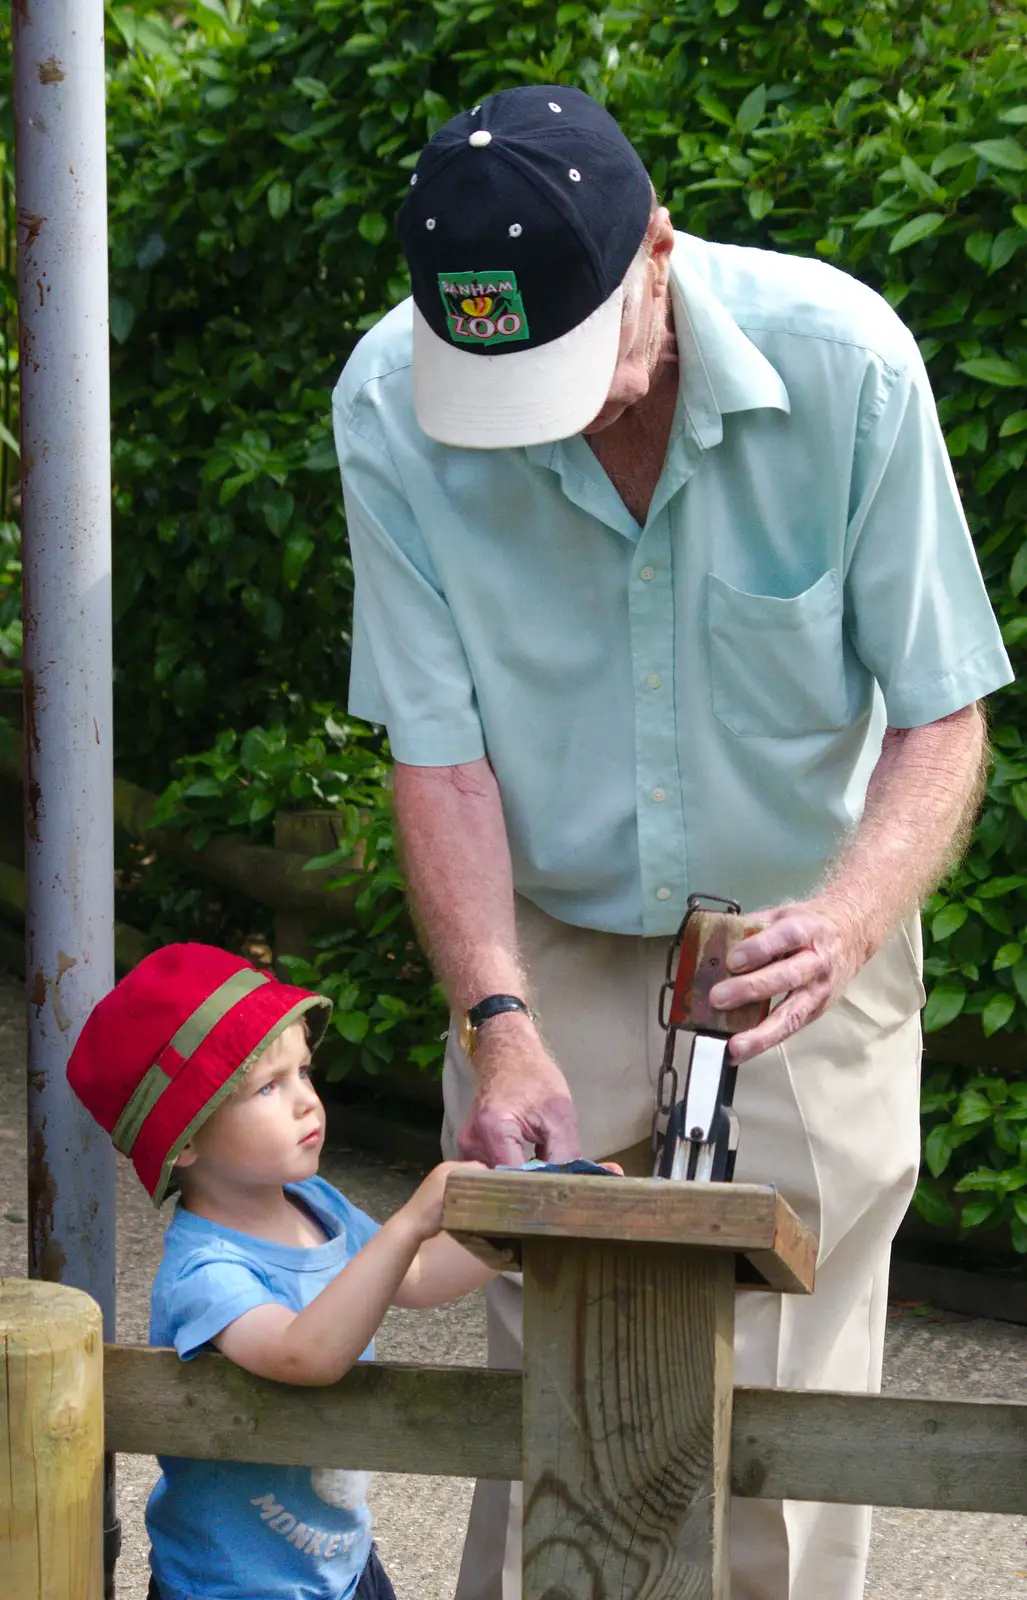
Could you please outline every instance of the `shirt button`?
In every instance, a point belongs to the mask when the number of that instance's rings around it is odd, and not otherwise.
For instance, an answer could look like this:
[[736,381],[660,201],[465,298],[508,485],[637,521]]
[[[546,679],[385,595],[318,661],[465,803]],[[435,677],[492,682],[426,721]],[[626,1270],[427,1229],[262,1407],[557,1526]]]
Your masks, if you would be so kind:
[[658,690],[662,685],[662,679],[659,675],[654,673],[647,676],[646,681],[647,687],[652,690]]
[[657,899],[664,901],[668,900],[671,895],[671,890],[666,886],[659,888],[656,892]]
[[645,566],[640,569],[639,576],[642,581],[651,581],[655,575],[654,569],[650,566]]
[[663,802],[666,798],[666,791],[661,787],[654,787],[651,792],[651,797],[652,801],[658,803]]

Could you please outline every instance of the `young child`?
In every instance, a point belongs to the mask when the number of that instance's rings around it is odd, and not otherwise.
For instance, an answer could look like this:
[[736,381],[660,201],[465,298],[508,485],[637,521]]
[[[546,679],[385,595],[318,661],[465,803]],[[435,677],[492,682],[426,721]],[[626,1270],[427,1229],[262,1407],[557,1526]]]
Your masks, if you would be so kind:
[[[94,1008],[72,1054],[67,1072],[74,1091],[133,1165],[156,1206],[174,1189],[179,1196],[152,1293],[150,1343],[173,1346],[184,1361],[213,1346],[260,1377],[307,1385],[333,1384],[357,1361],[373,1357],[373,1336],[390,1304],[416,1309],[453,1300],[488,1280],[490,1272],[440,1229],[447,1175],[480,1163],[444,1163],[433,1170],[406,1204],[380,1227],[316,1174],[325,1131],[325,1112],[310,1079],[311,1058],[332,1009],[324,997],[284,984],[224,950],[182,943],[152,953]],[[367,1474],[167,1458],[148,1505],[153,1600],[394,1600],[394,1590],[376,1555],[365,1496]]]

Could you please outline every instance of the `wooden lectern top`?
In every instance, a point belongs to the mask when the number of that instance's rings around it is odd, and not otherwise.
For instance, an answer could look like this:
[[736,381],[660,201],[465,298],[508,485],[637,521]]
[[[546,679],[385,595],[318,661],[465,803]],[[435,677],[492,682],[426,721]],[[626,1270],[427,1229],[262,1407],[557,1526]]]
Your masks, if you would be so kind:
[[812,1293],[818,1240],[773,1186],[617,1177],[487,1170],[450,1175],[444,1196],[443,1227],[480,1258],[507,1271],[520,1267],[520,1242],[524,1237],[573,1238],[632,1242],[731,1251],[739,1257],[737,1279],[739,1285],[802,1294]]

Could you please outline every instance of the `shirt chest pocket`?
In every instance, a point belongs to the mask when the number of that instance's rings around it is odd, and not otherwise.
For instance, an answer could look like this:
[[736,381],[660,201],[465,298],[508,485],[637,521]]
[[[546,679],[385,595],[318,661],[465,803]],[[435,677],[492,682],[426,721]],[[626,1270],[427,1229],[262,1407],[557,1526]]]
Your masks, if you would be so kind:
[[712,708],[716,719],[740,737],[783,737],[843,729],[851,720],[845,668],[845,648],[842,628],[843,606],[838,573],[829,570],[811,587],[792,598],[746,593],[713,574],[708,575],[708,631]]

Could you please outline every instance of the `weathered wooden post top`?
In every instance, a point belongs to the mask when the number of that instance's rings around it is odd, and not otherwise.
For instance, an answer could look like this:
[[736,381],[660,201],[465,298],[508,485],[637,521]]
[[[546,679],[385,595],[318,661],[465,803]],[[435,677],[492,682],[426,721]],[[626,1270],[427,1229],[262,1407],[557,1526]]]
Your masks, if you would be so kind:
[[808,1294],[813,1285],[817,1241],[775,1189],[760,1186],[518,1172],[455,1173],[447,1184],[443,1226],[491,1264],[524,1272],[523,1454],[524,1506],[523,1600],[727,1600],[729,1593],[728,1524],[733,1373],[734,1294],[738,1286]]

